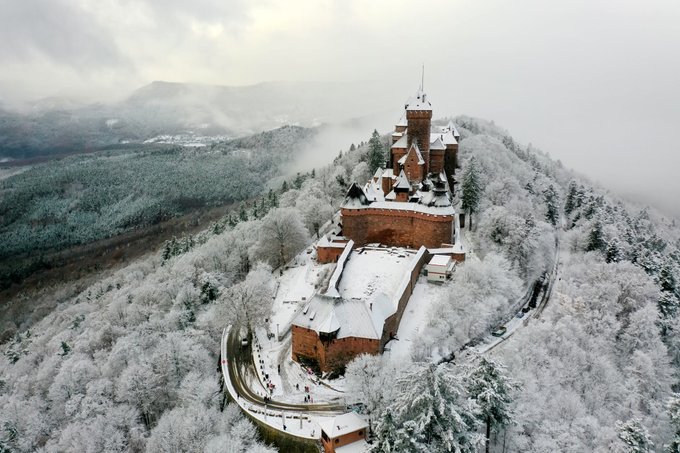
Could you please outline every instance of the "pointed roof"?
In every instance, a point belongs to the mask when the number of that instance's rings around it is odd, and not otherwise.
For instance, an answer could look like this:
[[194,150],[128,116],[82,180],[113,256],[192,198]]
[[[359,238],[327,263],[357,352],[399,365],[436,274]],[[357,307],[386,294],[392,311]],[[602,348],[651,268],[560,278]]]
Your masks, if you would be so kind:
[[415,96],[408,100],[405,108],[407,111],[412,110],[432,110],[432,107],[430,103],[426,98],[426,94],[420,89],[416,92]]
[[394,186],[394,189],[406,190],[410,190],[411,186],[405,173],[402,169],[397,180]]
[[402,126],[408,126],[408,125],[405,114],[402,114],[401,118],[399,120],[396,124],[397,127]]
[[373,176],[375,178],[379,178],[381,177],[383,173],[383,169],[379,167],[376,170],[376,171]]
[[424,165],[425,162],[419,149],[416,142],[414,141],[406,154],[399,159],[398,164],[403,165],[412,153],[415,153],[419,165]]
[[359,206],[371,204],[364,192],[356,183],[352,183],[352,184],[348,190],[347,194],[343,203],[343,206],[349,207],[350,206]]

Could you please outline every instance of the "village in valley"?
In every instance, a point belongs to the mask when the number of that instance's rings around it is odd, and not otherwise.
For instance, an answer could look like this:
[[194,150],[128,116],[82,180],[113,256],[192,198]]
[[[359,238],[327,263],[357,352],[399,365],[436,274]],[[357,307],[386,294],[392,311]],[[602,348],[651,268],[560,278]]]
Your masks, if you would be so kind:
[[[455,186],[459,183],[458,142],[459,134],[453,121],[444,126],[432,126],[432,107],[422,88],[405,104],[404,113],[392,134],[387,168],[378,168],[368,182],[352,182],[338,213],[323,229],[321,237],[275,274],[277,284],[271,317],[248,338],[242,329],[237,332],[225,330],[222,348],[222,369],[231,397],[255,420],[288,436],[322,443],[324,451],[341,453],[369,451],[369,424],[362,412],[362,401],[347,388],[343,375],[346,364],[362,354],[384,355],[394,361],[411,361],[411,346],[426,327],[428,310],[433,301],[443,297],[452,275],[471,253],[466,245],[464,218]],[[237,354],[248,350],[250,355],[239,366]]]

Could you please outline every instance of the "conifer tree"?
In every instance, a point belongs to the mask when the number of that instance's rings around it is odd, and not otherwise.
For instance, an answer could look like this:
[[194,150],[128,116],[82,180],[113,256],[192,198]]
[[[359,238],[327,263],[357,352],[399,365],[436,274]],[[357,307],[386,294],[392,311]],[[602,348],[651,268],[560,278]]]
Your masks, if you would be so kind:
[[564,212],[568,215],[574,210],[576,206],[577,186],[575,181],[571,180],[568,187],[566,199],[565,201]]
[[602,251],[605,247],[605,244],[603,236],[602,226],[600,221],[596,221],[593,226],[589,234],[586,247],[586,251],[593,251],[598,250]]
[[559,218],[558,197],[556,192],[552,184],[545,189],[543,193],[545,202],[547,206],[546,218],[553,226],[557,225],[557,222]]
[[369,146],[367,163],[369,164],[369,169],[371,174],[375,173],[376,170],[381,167],[384,163],[384,153],[383,149],[384,147],[380,136],[376,129],[374,130],[371,138],[369,141]]
[[462,202],[462,209],[469,211],[469,221],[470,229],[472,226],[472,214],[477,210],[481,198],[482,190],[475,157],[473,155],[469,161],[465,172],[463,176],[462,191],[463,189]]
[[670,417],[671,425],[675,432],[673,439],[666,450],[670,453],[680,453],[680,393],[674,393],[669,400],[666,406]]
[[[442,452],[475,453],[482,438],[476,432],[478,425],[478,408],[474,401],[465,398],[461,377],[454,374],[449,363],[440,365],[422,365],[404,376],[400,381],[401,392],[395,401],[378,424],[379,447],[373,451],[386,452],[429,452],[433,451]],[[390,434],[386,431],[391,424],[402,427]]]
[[[247,221],[248,219],[248,215],[245,208],[245,204],[243,203],[241,203],[239,209],[239,220],[242,221]],[[285,180],[284,183],[285,185]]]
[[617,238],[613,238],[607,246],[605,254],[605,259],[607,263],[616,262],[620,261],[621,257],[621,253],[620,248],[619,241]]
[[644,453],[652,451],[654,445],[651,439],[648,431],[639,418],[633,418],[624,423],[619,420],[616,424],[619,439],[623,442],[624,448],[620,451],[627,453]]
[[512,393],[519,388],[518,384],[508,378],[505,374],[505,367],[489,359],[482,357],[477,366],[472,369],[467,379],[467,386],[470,396],[477,401],[480,411],[480,420],[486,424],[486,452],[489,453],[489,446],[491,429],[506,426],[511,419],[510,405],[512,401]]

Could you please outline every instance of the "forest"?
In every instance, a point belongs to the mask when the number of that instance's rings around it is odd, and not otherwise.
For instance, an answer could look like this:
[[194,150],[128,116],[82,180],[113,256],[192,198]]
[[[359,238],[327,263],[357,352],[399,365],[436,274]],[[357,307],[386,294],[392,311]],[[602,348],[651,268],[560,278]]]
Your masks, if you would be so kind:
[[237,201],[256,198],[264,191],[269,180],[280,174],[281,166],[295,157],[295,152],[308,142],[314,134],[314,130],[295,127],[285,127],[253,136],[197,148],[160,145],[144,145],[131,149],[106,151],[70,157],[37,165],[0,181],[0,279],[5,286],[23,272],[11,258],[29,254],[39,261],[42,253],[90,243],[154,224],[190,212],[209,207],[226,205]]
[[[675,280],[680,266],[680,237],[676,224],[650,209],[626,203],[530,146],[519,145],[506,131],[487,121],[460,116],[454,119],[461,133],[461,190],[478,193],[467,199],[469,258],[455,273],[447,294],[433,304],[427,326],[407,363],[395,363],[387,357],[361,356],[348,365],[344,378],[362,401],[374,434],[373,451],[476,452],[486,445],[494,452],[592,451],[597,452],[679,451],[680,439],[680,400],[678,382],[680,359],[679,320],[680,288]],[[226,404],[216,368],[219,338],[225,325],[249,315],[255,304],[260,315],[270,309],[266,297],[247,299],[250,290],[263,287],[263,273],[280,266],[310,244],[337,209],[349,184],[371,176],[370,143],[339,154],[332,164],[289,179],[272,193],[255,192],[256,201],[214,225],[196,240],[182,238],[83,289],[67,283],[38,295],[37,311],[49,306],[49,314],[34,322],[30,316],[12,327],[11,339],[3,344],[0,371],[0,451],[272,451],[233,405]],[[464,346],[514,315],[514,302],[554,263],[557,256],[559,273],[554,292],[544,312],[491,353],[464,361],[458,358]],[[253,174],[236,174],[228,184],[256,184]],[[239,158],[225,148],[214,159]],[[200,151],[176,150],[177,155]]]

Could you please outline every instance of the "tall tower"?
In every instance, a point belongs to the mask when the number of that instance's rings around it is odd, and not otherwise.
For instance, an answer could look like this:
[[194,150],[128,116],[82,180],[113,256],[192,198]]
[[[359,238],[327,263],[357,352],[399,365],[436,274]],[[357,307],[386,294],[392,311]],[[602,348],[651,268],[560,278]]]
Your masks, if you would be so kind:
[[413,142],[416,141],[422,156],[425,162],[424,175],[429,172],[430,155],[429,151],[430,147],[430,135],[432,112],[432,106],[426,98],[426,94],[420,89],[415,96],[408,101],[406,105],[406,113],[408,140],[407,146],[410,148]]

